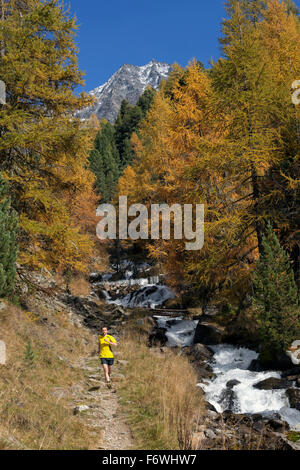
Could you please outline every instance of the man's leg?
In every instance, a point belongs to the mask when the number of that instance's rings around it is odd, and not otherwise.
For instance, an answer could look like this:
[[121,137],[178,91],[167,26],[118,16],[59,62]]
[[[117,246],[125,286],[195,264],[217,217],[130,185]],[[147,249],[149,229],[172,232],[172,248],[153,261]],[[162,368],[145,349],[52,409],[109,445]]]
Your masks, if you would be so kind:
[[109,365],[108,368],[108,374],[110,378],[112,371],[112,365]]

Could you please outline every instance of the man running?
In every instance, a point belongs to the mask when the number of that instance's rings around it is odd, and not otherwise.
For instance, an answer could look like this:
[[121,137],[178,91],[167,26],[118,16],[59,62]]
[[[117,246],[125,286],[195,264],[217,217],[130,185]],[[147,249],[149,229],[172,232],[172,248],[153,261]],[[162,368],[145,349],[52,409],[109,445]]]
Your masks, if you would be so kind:
[[114,362],[114,357],[112,348],[119,344],[113,336],[108,335],[108,331],[106,327],[102,327],[102,333],[99,337],[99,355],[104,372],[106,381],[108,388],[111,388],[110,377],[112,371],[112,367]]

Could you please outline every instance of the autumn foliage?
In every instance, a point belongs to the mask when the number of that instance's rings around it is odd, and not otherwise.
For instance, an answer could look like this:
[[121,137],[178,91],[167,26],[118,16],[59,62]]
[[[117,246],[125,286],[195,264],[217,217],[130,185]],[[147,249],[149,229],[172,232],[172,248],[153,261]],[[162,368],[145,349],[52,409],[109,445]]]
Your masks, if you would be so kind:
[[177,66],[173,73],[154,98],[154,102],[143,123],[138,136],[134,135],[132,139],[136,155],[135,161],[125,171],[119,182],[119,195],[128,195],[130,202],[156,203],[205,204],[205,242],[202,251],[185,251],[184,240],[166,240],[148,241],[148,251],[160,262],[176,286],[187,284],[207,294],[218,292],[227,298],[241,300],[251,287],[252,272],[263,249],[262,241],[266,222],[270,221],[284,246],[289,251],[296,276],[299,263],[299,235],[297,223],[299,219],[299,110],[292,104],[290,89],[294,80],[300,77],[300,26],[298,17],[282,2],[275,0],[265,2],[228,0],[227,7],[228,18],[223,21],[222,58],[207,71],[195,60],[185,70]]
[[25,0],[21,2],[11,0],[6,2],[1,2],[2,12],[0,35],[1,50],[0,61],[1,78],[6,84],[6,105],[0,108],[0,169],[4,177],[9,181],[12,203],[19,215],[20,234],[19,239],[19,263],[38,268],[85,271],[93,252],[92,226],[96,223],[94,216],[97,199],[93,191],[94,175],[88,170],[87,159],[95,133],[91,127],[82,125],[74,116],[75,111],[91,103],[91,99],[86,94],[78,95],[75,91],[78,86],[83,84],[82,74],[77,67],[77,49],[74,43],[75,21],[60,1]]

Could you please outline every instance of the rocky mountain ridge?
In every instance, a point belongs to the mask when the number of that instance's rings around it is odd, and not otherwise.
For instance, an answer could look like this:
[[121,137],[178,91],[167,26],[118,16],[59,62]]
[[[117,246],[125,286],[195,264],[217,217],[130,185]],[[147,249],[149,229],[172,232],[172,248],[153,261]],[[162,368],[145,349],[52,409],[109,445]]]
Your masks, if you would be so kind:
[[95,104],[76,113],[78,117],[83,120],[88,119],[93,113],[97,116],[99,120],[103,118],[113,123],[117,116],[122,100],[126,99],[130,104],[135,105],[139,97],[143,93],[147,86],[157,89],[161,81],[167,78],[172,68],[170,64],[159,62],[153,60],[143,66],[137,66],[129,64],[125,64],[120,67],[118,71],[113,74],[107,82],[89,92],[90,95],[96,98]]

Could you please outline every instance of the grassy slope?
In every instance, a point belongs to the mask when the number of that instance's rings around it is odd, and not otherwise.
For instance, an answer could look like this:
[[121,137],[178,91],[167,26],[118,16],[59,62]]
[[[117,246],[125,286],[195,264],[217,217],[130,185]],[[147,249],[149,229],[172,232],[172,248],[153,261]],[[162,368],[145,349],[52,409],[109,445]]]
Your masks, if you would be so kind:
[[[92,440],[88,429],[84,427],[77,417],[73,416],[70,407],[60,392],[84,380],[84,375],[82,370],[71,367],[69,361],[73,361],[87,354],[89,342],[89,334],[85,329],[73,327],[67,320],[67,314],[62,311],[57,313],[45,310],[48,320],[46,324],[41,322],[35,313],[28,313],[17,307],[9,305],[0,312],[0,338],[5,341],[7,348],[7,362],[5,366],[0,366],[0,449],[14,448],[49,449],[77,449],[88,448]],[[30,339],[35,356],[34,364],[32,368],[24,359],[26,346]]]

